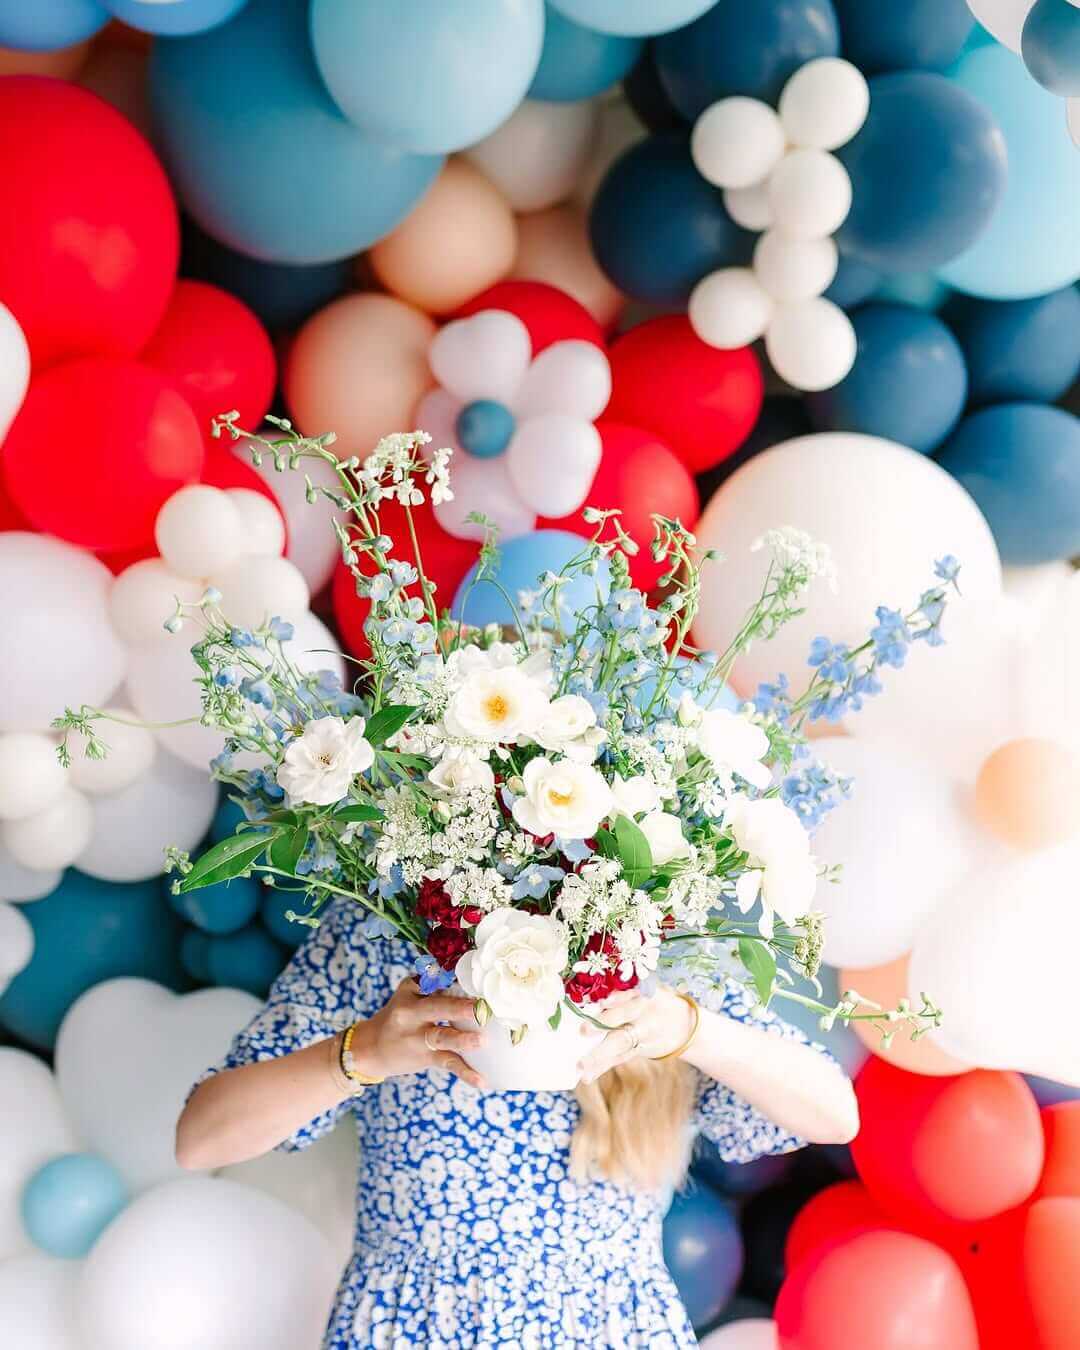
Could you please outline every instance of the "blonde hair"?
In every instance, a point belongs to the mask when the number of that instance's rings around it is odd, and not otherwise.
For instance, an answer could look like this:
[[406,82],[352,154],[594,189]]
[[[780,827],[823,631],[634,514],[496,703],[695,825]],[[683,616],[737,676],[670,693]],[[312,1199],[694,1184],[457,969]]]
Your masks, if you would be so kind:
[[580,1182],[598,1176],[644,1190],[680,1185],[688,1165],[691,1140],[689,1125],[696,1089],[695,1071],[679,1059],[657,1062],[640,1057],[608,1071],[595,1082],[577,1087],[580,1117],[571,1142],[571,1175]]

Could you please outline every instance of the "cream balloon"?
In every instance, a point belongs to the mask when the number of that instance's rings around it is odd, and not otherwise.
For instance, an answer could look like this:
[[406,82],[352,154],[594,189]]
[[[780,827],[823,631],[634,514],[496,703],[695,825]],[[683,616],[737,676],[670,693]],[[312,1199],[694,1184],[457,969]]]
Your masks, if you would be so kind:
[[17,903],[29,903],[43,898],[57,888],[62,878],[61,869],[36,870],[24,867],[13,858],[0,841],[0,899]]
[[1049,848],[1075,840],[1080,833],[1080,755],[1068,745],[1056,740],[1029,737],[1010,740],[995,750],[982,765],[975,782],[974,803],[976,816],[984,827],[1006,843],[1025,852]]
[[[812,638],[820,633],[850,646],[865,640],[878,605],[906,608],[931,584],[933,561],[949,553],[963,560],[962,597],[954,607],[975,609],[1001,596],[1000,561],[987,523],[965,489],[927,457],[883,439],[850,433],[822,433],[790,440],[753,457],[720,486],[694,531],[702,547],[715,547],[729,562],[707,566],[702,579],[702,604],[693,629],[700,646],[722,651],[759,595],[769,561],[767,548],[752,553],[751,547],[770,527],[793,526],[830,546],[839,576],[835,593],[822,579],[812,584],[801,603],[807,611],[785,625],[771,642],[755,644],[736,664],[736,683],[741,693],[752,695],[758,683],[785,671],[799,689],[808,674],[807,655]],[[933,649],[922,656],[930,662],[940,654]],[[889,685],[902,683],[902,672]]]
[[597,104],[590,100],[557,103],[526,99],[500,128],[465,152],[465,157],[497,187],[515,212],[542,210],[570,197],[594,150],[598,134]]
[[602,180],[613,163],[626,149],[644,139],[648,131],[624,97],[611,97],[600,102],[598,133],[587,163],[582,169],[573,192],[573,200],[585,208],[589,207]]
[[968,7],[982,26],[999,42],[1016,53],[1020,53],[1022,29],[1027,16],[1036,0],[967,0]]
[[0,442],[2,442],[24,399],[30,378],[30,358],[28,345],[20,325],[8,308],[0,302]]
[[805,391],[818,391],[834,387],[851,371],[857,352],[857,340],[853,326],[845,311],[821,295],[794,303],[786,303],[777,307],[765,331],[766,352],[775,372],[793,388]]
[[72,787],[66,785],[47,806],[24,818],[4,821],[0,828],[0,838],[14,860],[31,869],[51,872],[72,865],[89,843],[94,823],[88,799]]
[[112,793],[127,787],[148,771],[156,751],[156,742],[151,732],[140,726],[129,724],[139,720],[134,710],[126,707],[113,707],[103,711],[119,720],[101,719],[94,724],[98,737],[107,749],[103,759],[89,759],[85,753],[85,738],[77,731],[68,735],[68,746],[71,759],[69,774],[72,785],[81,791],[92,795]]
[[235,488],[226,490],[225,494],[232,503],[239,516],[241,524],[240,552],[246,554],[280,556],[285,552],[286,533],[282,514],[276,505],[259,492],[250,489]]
[[61,796],[68,781],[68,774],[58,760],[56,742],[48,736],[31,732],[13,732],[0,735],[0,820],[19,820],[33,815],[49,806]]
[[753,271],[762,288],[777,302],[795,302],[808,300],[822,294],[833,281],[838,266],[838,249],[831,237],[808,240],[794,239],[776,230],[768,230],[759,237],[753,253]]
[[846,168],[836,157],[823,150],[795,148],[788,151],[769,175],[767,190],[776,228],[796,238],[805,239],[824,237],[836,231],[846,218],[851,206],[852,188]]
[[240,554],[244,538],[243,520],[236,506],[224,490],[205,484],[191,484],[177,490],[159,510],[155,524],[155,542],[165,566],[178,576],[193,579],[203,578],[227,568]]
[[311,596],[306,582],[298,567],[283,557],[246,555],[239,557],[222,570],[210,574],[208,582],[222,593],[219,607],[225,618],[234,625],[248,629],[260,628],[275,617],[291,622],[308,611]]
[[30,1250],[20,1216],[20,1200],[24,1185],[43,1163],[60,1154],[76,1150],[78,1144],[60,1099],[52,1072],[38,1057],[17,1049],[0,1047],[0,1153],[0,1261]]
[[838,58],[819,58],[805,63],[788,79],[781,93],[778,110],[788,142],[796,146],[830,151],[843,145],[855,135],[864,123],[870,106],[870,91],[865,77],[852,63]]
[[785,134],[778,115],[769,105],[757,99],[739,96],[723,98],[705,109],[694,124],[690,141],[691,155],[700,174],[715,186],[726,189],[745,189],[763,181],[778,164],[786,148]]
[[689,301],[688,318],[697,336],[710,345],[722,349],[732,349],[745,346],[761,337],[766,331],[775,313],[774,302],[750,268],[722,268],[707,275],[695,286]]
[[1076,749],[1080,746],[1080,573],[1070,571],[1057,587],[1049,590],[1039,603],[1029,592],[1022,611],[1030,623],[1016,652],[1014,721],[1001,738],[1016,734],[1064,739]]
[[577,204],[568,203],[522,216],[518,220],[518,250],[509,276],[514,279],[541,281],[556,287],[580,302],[605,329],[614,324],[626,300],[600,268],[592,252],[585,213]]
[[602,414],[609,401],[612,387],[610,366],[606,356],[595,344],[584,340],[565,340],[553,344],[537,355],[526,372],[514,401],[513,411],[518,422],[555,412],[592,422]]
[[84,1343],[78,1333],[77,1310],[78,1268],[72,1261],[50,1257],[39,1251],[0,1264],[0,1307],[3,1311],[5,1346],[18,1350],[84,1350]]
[[181,577],[170,571],[161,558],[151,558],[135,562],[116,577],[109,599],[109,614],[113,629],[124,642],[133,646],[176,644],[179,639],[165,630],[164,623],[175,614],[178,604],[193,605],[198,603],[207,588],[202,580]]
[[12,904],[4,902],[0,904],[0,996],[4,992],[11,980],[29,964],[33,954],[35,942],[33,928],[20,909]]

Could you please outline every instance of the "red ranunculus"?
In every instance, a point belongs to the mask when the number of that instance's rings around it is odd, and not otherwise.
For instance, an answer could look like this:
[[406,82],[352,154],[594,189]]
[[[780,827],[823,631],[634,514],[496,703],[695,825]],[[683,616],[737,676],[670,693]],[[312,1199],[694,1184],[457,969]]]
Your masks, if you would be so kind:
[[459,927],[437,926],[429,933],[427,946],[430,953],[444,970],[452,970],[460,958],[471,946],[470,940]]
[[565,986],[568,997],[576,1004],[601,1002],[613,993],[633,988],[639,983],[639,978],[635,971],[626,977],[620,976],[619,967],[621,955],[613,937],[609,934],[596,933],[590,938],[586,945],[583,956],[601,952],[608,958],[607,968],[597,973],[575,972]]
[[417,915],[433,925],[459,929],[463,923],[475,926],[483,916],[483,911],[475,906],[458,906],[454,905],[442,881],[425,878],[420,884],[415,907]]

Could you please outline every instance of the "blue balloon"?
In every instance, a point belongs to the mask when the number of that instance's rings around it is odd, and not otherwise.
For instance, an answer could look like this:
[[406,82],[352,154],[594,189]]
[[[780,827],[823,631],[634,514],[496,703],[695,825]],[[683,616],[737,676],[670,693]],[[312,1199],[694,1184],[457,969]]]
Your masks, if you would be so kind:
[[968,490],[989,522],[1003,561],[1008,564],[1034,564],[1071,558],[1080,554],[1080,418],[1058,407],[1017,402],[986,407],[965,418],[937,455],[939,463]]
[[231,837],[236,831],[238,826],[248,818],[240,806],[228,796],[223,794],[211,824],[209,836],[211,842],[216,843],[225,838]]
[[707,10],[716,0],[551,0],[553,7],[575,22],[608,34],[647,36],[666,32],[689,23]]
[[304,924],[286,917],[289,910],[303,916],[309,912],[303,896],[292,892],[284,892],[265,886],[260,910],[262,922],[273,938],[291,950],[299,946],[313,930]]
[[164,4],[157,0],[104,0],[110,11],[116,18],[141,31],[164,36],[186,36],[206,31],[230,19],[246,4],[249,0],[172,0]]
[[16,976],[0,999],[0,1025],[36,1048],[51,1049],[65,1012],[80,995],[104,980],[124,976],[140,976],[177,989],[185,982],[177,956],[182,923],[165,900],[157,878],[134,883],[105,882],[68,869],[54,892],[22,910],[34,930],[34,956],[28,966]]
[[377,143],[414,153],[439,154],[461,149],[485,137],[509,117],[525,96],[539,65],[544,35],[544,0],[471,0],[466,4],[448,4],[443,0],[311,0],[311,41],[317,65],[331,96],[344,115]]
[[755,237],[734,224],[724,208],[720,193],[703,179],[691,159],[687,137],[675,132],[644,139],[617,159],[601,183],[592,204],[589,225],[593,251],[601,267],[620,290],[638,300],[659,304],[685,304],[698,281],[720,266],[749,263]]
[[[710,671],[710,666],[704,661],[677,655],[671,680],[667,687],[667,699],[673,705],[677,705],[685,692],[696,696]],[[744,703],[729,685],[712,685],[706,692],[706,698],[711,700],[708,706],[736,712]],[[649,675],[641,684],[635,696],[636,705],[643,710],[649,706],[657,687],[657,678]]]
[[873,294],[873,299],[903,305],[933,313],[940,309],[951,294],[951,290],[932,272],[902,272],[885,275]]
[[1080,157],[1066,130],[1062,102],[1033,81],[1009,50],[996,45],[977,49],[961,59],[950,76],[956,88],[978,99],[998,124],[1007,155],[1008,173],[1004,196],[986,227],[962,254],[940,269],[942,279],[959,291],[988,298],[1017,299],[1043,294],[1074,282],[1080,275],[1080,229],[1077,224],[1077,207],[1080,202]]
[[509,444],[515,430],[515,419],[509,408],[498,400],[480,399],[466,404],[457,416],[455,429],[461,447],[478,458],[491,458],[502,454]]
[[[519,591],[536,591],[539,577],[549,571],[556,574],[583,550],[586,541],[580,536],[564,530],[544,529],[511,539],[502,546],[495,581],[485,580],[474,583],[479,564],[473,566],[459,585],[451,610],[453,616],[475,626],[483,626],[492,623],[514,625],[514,613],[506,596],[511,597],[516,607]],[[610,588],[610,572],[606,562],[602,562],[595,576],[576,575],[561,589],[564,611],[571,615],[597,603],[598,592],[602,602],[607,599]]]
[[817,431],[848,431],[890,439],[927,454],[936,448],[955,426],[964,409],[968,378],[960,345],[947,326],[935,316],[901,305],[869,304],[850,315],[857,339],[857,355],[852,369],[837,386],[807,396],[808,411]]
[[586,99],[604,91],[623,78],[635,64],[643,48],[643,39],[605,34],[575,23],[549,4],[545,8],[544,39],[540,62],[527,94],[534,99],[557,102]]
[[654,43],[647,43],[638,61],[623,81],[623,91],[632,109],[644,126],[654,132],[661,132],[687,129],[687,121],[672,104],[661,82],[656,68]]
[[238,932],[208,938],[206,962],[211,984],[216,986],[240,988],[258,997],[265,997],[270,985],[286,964],[287,954],[260,924],[254,922]]
[[28,1237],[39,1249],[52,1256],[65,1259],[81,1259],[87,1255],[105,1228],[127,1206],[129,1195],[125,1181],[109,1161],[93,1153],[69,1153],[54,1158],[38,1169],[25,1184],[20,1203],[22,1221]]
[[203,34],[155,43],[151,60],[151,91],[159,144],[182,204],[205,231],[230,247],[268,262],[307,265],[331,262],[359,252],[387,233],[408,213],[439,171],[442,157],[410,155],[372,141],[341,117],[321,82],[309,49],[306,0],[259,0],[246,6],[234,19]]
[[845,255],[840,255],[837,271],[831,284],[825,292],[825,297],[844,309],[851,309],[867,300],[877,289],[882,281],[882,274],[876,269]]
[[726,1196],[748,1196],[781,1183],[792,1169],[794,1159],[792,1154],[765,1155],[745,1164],[724,1162],[715,1144],[702,1135],[696,1141],[692,1164],[692,1172]]
[[836,237],[841,250],[884,272],[918,272],[937,267],[963,252],[987,227],[1002,198],[1008,171],[1004,144],[994,118],[980,101],[939,74],[917,71],[886,74],[870,80],[870,109],[865,123],[853,140],[836,152],[852,177],[853,207]]
[[199,929],[189,928],[184,932],[179,949],[180,961],[185,971],[196,984],[207,985],[212,983],[209,964],[210,946],[210,937]]
[[731,1208],[717,1192],[707,1185],[699,1183],[676,1195],[663,1223],[663,1255],[693,1325],[698,1331],[710,1324],[722,1311],[737,1287],[743,1266],[743,1247],[738,1224]]
[[256,877],[235,877],[229,881],[179,894],[172,894],[172,878],[166,877],[162,882],[166,895],[175,911],[183,918],[206,933],[217,935],[235,932],[247,925],[256,916],[264,887]]
[[1034,1075],[1024,1075],[1025,1080],[1032,1091],[1040,1108],[1065,1102],[1080,1100],[1080,1087],[1064,1084]]
[[671,100],[684,116],[693,121],[714,101],[732,95],[744,95],[775,104],[787,79],[809,60],[840,55],[840,36],[832,0],[718,0],[698,21],[656,40],[656,69]]
[[996,302],[958,297],[945,314],[964,351],[968,367],[970,400],[974,405],[1017,400],[1051,402],[1061,398],[1080,374],[1080,293],[1072,286],[1028,300]]
[[1080,96],[1080,10],[1067,0],[1037,0],[1023,24],[1021,52],[1024,62],[1029,72],[1038,83],[1054,94],[1066,98]]
[[961,53],[975,26],[975,19],[965,0],[905,0],[900,4],[858,0],[833,0],[840,22],[844,57],[868,76],[891,70],[927,69],[942,70],[951,64]]
[[0,45],[23,51],[50,51],[76,44],[89,38],[109,22],[110,14],[95,0],[33,0],[32,4],[16,0],[0,7]]

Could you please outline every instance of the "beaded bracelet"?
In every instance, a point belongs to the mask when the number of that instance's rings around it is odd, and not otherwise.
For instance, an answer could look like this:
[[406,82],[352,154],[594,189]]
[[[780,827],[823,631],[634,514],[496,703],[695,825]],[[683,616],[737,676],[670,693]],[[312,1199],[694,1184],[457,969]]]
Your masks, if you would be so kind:
[[384,1081],[384,1077],[372,1077],[361,1072],[356,1066],[351,1047],[357,1023],[353,1023],[346,1029],[341,1038],[339,1048],[339,1065],[341,1072],[348,1082],[359,1088],[380,1084]]

